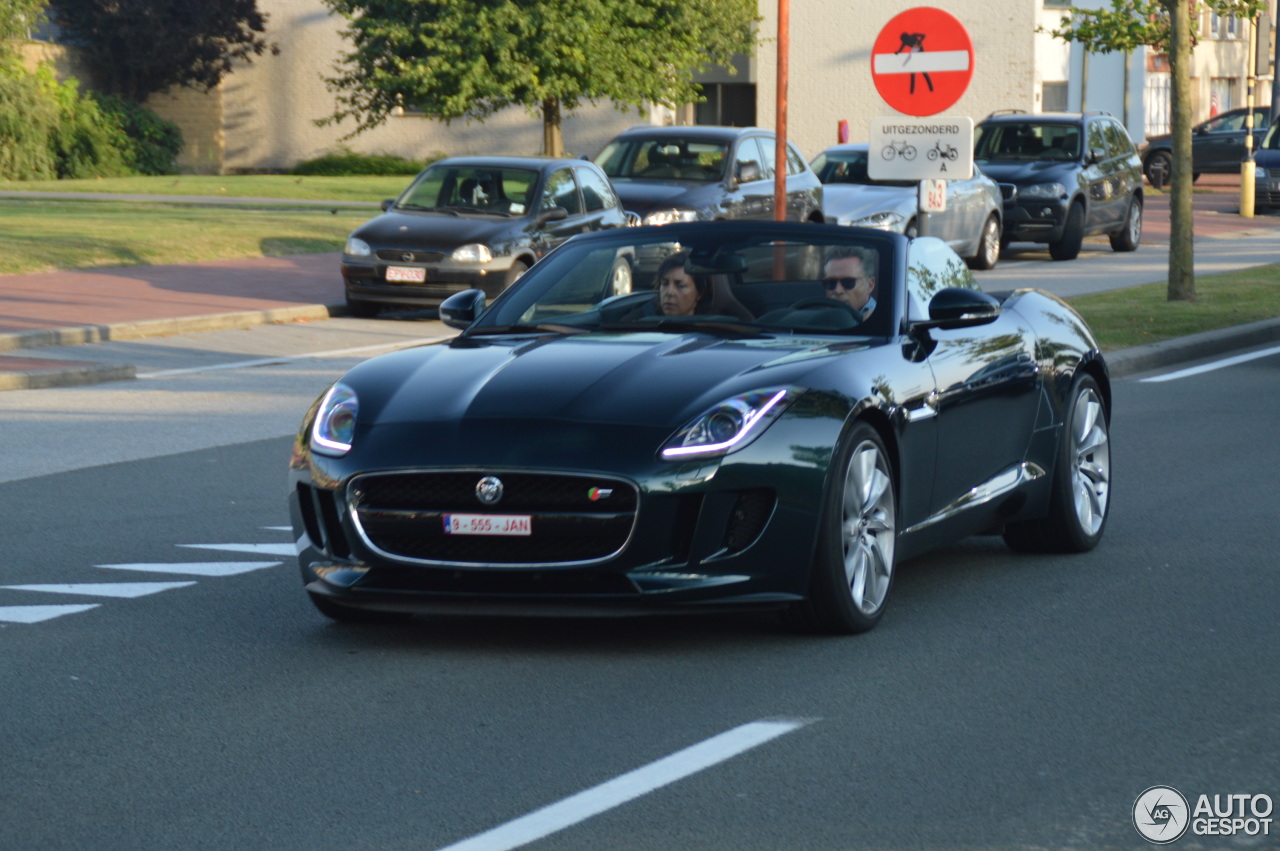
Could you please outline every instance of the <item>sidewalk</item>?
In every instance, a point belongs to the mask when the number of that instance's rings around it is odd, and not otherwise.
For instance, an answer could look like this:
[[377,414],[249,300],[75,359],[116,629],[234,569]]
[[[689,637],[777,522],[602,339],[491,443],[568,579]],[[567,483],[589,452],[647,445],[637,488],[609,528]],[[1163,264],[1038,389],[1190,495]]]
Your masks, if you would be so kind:
[[[0,390],[66,386],[135,377],[132,365],[42,358],[32,352],[42,346],[82,344],[305,319],[322,319],[346,313],[337,252],[272,258],[215,261],[183,265],[123,267],[0,276]],[[1239,216],[1239,175],[1205,175],[1196,183],[1194,199],[1196,240],[1280,231],[1280,216],[1273,213],[1246,219]],[[1169,195],[1148,194],[1142,242],[1167,245],[1169,237]],[[1148,369],[1189,357],[1174,346],[1162,346],[1159,361],[1142,360]],[[1220,346],[1225,335],[1218,334],[1213,345]]]

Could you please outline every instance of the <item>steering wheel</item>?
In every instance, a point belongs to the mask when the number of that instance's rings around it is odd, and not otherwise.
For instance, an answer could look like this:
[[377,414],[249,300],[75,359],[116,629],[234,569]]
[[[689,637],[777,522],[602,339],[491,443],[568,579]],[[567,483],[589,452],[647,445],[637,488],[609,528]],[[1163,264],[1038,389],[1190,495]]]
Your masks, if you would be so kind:
[[795,310],[810,308],[824,308],[841,309],[847,312],[854,318],[856,323],[860,323],[864,320],[864,316],[859,310],[840,300],[819,296],[802,299],[793,304],[790,309]]

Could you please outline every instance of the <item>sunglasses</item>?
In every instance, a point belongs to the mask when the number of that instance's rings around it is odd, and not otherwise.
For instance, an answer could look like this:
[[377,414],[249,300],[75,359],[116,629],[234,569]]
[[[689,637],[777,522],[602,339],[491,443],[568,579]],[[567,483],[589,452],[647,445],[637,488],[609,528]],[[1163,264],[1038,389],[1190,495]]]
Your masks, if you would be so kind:
[[846,290],[851,290],[855,288],[861,280],[865,280],[865,278],[851,277],[840,277],[836,278],[827,278],[823,280],[823,285],[827,291],[834,291],[838,286]]

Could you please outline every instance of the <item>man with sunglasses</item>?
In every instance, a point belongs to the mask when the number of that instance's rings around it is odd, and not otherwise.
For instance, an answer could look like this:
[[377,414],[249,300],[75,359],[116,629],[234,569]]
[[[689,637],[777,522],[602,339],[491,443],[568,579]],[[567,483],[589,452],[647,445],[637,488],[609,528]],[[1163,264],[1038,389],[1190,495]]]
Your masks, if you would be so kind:
[[825,261],[823,282],[827,297],[846,303],[861,315],[865,321],[877,304],[872,294],[875,288],[878,263],[875,251],[861,246],[852,246],[835,249]]

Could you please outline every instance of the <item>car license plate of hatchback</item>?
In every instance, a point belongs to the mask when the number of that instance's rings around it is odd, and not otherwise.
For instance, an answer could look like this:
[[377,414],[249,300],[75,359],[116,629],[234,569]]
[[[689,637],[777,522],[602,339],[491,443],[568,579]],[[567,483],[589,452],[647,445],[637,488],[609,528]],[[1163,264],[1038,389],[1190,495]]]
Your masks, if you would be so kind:
[[388,266],[386,270],[385,277],[388,282],[417,283],[423,283],[426,279],[426,269],[421,267]]
[[489,515],[467,514],[444,514],[443,519],[445,534],[507,536],[531,536],[531,515]]

